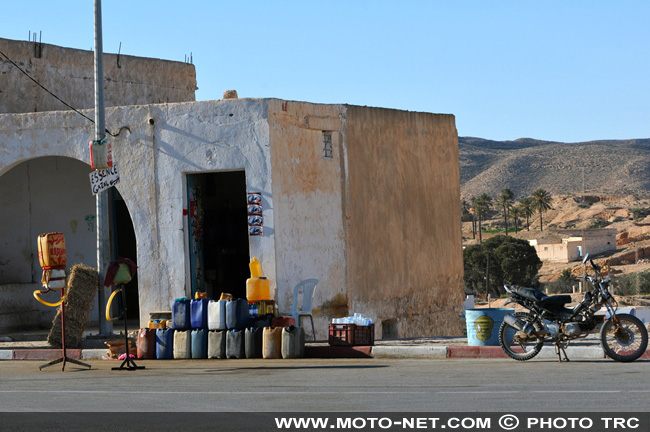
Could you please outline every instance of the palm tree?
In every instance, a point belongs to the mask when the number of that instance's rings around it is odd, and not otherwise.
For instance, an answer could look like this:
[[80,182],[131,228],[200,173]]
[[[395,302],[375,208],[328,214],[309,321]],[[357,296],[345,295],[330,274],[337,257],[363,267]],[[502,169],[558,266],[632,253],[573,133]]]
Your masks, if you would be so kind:
[[475,212],[478,216],[478,224],[479,238],[479,242],[482,243],[482,230],[481,223],[483,219],[489,211],[492,204],[492,198],[484,192],[478,197],[472,197],[472,204]]
[[505,225],[505,235],[508,235],[508,220],[507,218],[508,210],[512,205],[514,198],[514,194],[509,188],[504,188],[500,194],[497,199],[497,203],[502,207]]
[[464,221],[471,220],[472,224],[472,228],[473,240],[476,236],[476,226],[475,216],[472,210],[471,205],[465,199],[461,199],[461,220]]
[[534,214],[535,207],[534,204],[534,199],[531,197],[524,197],[518,202],[522,212],[522,215],[526,217],[526,223],[528,232],[530,228],[529,218]]
[[509,211],[510,215],[513,219],[515,226],[515,232],[518,233],[518,222],[523,212],[520,206],[516,205],[511,207]]
[[543,231],[542,217],[543,211],[547,210],[551,208],[552,196],[545,190],[540,188],[536,190],[532,193],[532,198],[534,199],[535,205],[539,212],[540,216],[540,230]]

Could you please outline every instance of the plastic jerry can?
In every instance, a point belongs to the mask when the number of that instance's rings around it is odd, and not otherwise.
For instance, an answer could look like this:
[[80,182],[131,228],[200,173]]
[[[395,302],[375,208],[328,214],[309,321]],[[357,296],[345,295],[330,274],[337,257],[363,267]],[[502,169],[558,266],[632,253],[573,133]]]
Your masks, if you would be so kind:
[[37,237],[38,247],[38,254],[41,267],[45,270],[51,267],[66,267],[66,247],[63,233],[59,232],[51,232],[53,233],[41,234]]
[[208,299],[194,299],[190,301],[190,320],[191,328],[196,329],[207,329],[208,327],[207,323],[208,317]]
[[156,329],[156,359],[173,359],[173,341],[174,329]]
[[245,352],[246,358],[262,358],[263,356],[262,350],[263,328],[259,327],[253,327],[245,329]]
[[222,359],[226,358],[226,330],[215,330],[213,331],[208,331],[207,354],[209,359]]
[[175,330],[173,340],[173,359],[191,359],[191,342],[190,331]]
[[183,330],[190,328],[190,301],[184,298],[174,299],[174,301],[172,304],[172,329]]
[[208,359],[208,329],[195,329],[191,331],[191,359]]
[[282,348],[281,346],[282,357],[286,359],[291,358],[300,358],[304,357],[305,345],[305,338],[303,329],[300,327],[291,326],[282,328]]
[[247,300],[243,299],[238,299],[234,300],[226,301],[226,324],[228,329],[244,329],[249,326],[250,320],[249,306]]
[[230,359],[241,359],[245,358],[245,330],[228,330],[226,338],[226,357]]
[[271,328],[273,327],[265,327],[263,330],[263,343],[262,350],[264,359],[278,359],[282,358],[282,354],[281,350],[282,346],[282,327]]
[[223,330],[227,329],[226,322],[226,306],[227,300],[210,300],[208,303],[208,330]]
[[270,292],[270,283],[268,279],[262,275],[261,263],[257,259],[256,257],[253,257],[249,265],[251,273],[251,278],[247,279],[246,284],[246,293],[248,301],[254,301],[269,300],[271,299]]
[[143,328],[138,331],[137,346],[137,359],[156,359],[156,330],[151,328]]

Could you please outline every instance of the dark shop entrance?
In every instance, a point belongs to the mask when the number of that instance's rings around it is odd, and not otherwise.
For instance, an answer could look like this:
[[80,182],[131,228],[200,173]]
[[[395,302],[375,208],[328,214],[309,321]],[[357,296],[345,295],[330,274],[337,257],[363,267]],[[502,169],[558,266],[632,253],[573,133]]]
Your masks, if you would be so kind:
[[[137,251],[136,238],[132,221],[129,211],[126,204],[121,195],[116,188],[111,188],[109,192],[111,201],[111,231],[113,255],[111,260],[116,260],[120,258],[129,258],[137,264]],[[125,287],[127,310],[127,319],[132,320],[139,320],[139,304],[138,277],[137,272],[133,278]],[[122,312],[122,302],[120,293],[113,303],[121,315]]]
[[222,293],[232,294],[234,298],[246,298],[246,279],[250,278],[249,261],[249,249],[245,171],[238,171],[192,174],[187,174],[188,198],[189,252],[190,258],[191,290],[192,298],[197,291],[207,292],[208,298],[218,299]]

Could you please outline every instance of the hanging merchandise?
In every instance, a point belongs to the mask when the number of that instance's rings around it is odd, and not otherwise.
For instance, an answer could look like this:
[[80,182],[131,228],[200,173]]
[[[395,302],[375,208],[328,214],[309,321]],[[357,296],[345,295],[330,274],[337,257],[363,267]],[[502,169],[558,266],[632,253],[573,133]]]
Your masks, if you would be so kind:
[[96,170],[101,170],[111,168],[113,165],[112,151],[110,143],[106,142],[106,137],[101,140],[97,141],[90,141],[89,148],[90,146],[90,157],[91,169]]
[[63,233],[59,232],[51,232],[53,233],[40,234],[37,239],[38,243],[38,252],[40,265],[45,271],[53,268],[65,268],[66,264],[66,247]]
[[262,194],[259,192],[249,192],[247,198],[248,208],[248,217],[249,235],[254,236],[263,235],[263,221]]

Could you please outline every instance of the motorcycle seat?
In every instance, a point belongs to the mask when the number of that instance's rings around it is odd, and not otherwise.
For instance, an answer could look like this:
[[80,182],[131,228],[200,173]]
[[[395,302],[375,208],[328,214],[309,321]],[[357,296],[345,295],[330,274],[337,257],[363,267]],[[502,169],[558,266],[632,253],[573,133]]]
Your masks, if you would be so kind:
[[571,302],[572,300],[571,296],[565,295],[549,296],[538,290],[534,288],[524,287],[515,287],[515,292],[521,296],[528,299],[539,303],[543,306],[554,307],[563,306],[566,304]]

